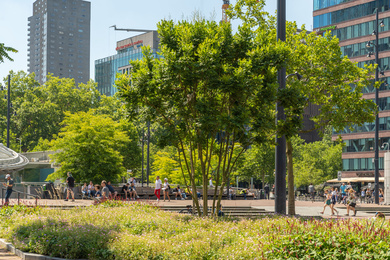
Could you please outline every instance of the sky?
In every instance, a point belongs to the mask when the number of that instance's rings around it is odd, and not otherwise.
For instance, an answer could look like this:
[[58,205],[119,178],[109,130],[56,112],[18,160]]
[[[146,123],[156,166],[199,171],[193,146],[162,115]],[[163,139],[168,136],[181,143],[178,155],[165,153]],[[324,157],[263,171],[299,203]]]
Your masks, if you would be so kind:
[[[146,29],[157,29],[156,24],[163,19],[172,19],[176,21],[188,18],[196,11],[200,12],[204,17],[219,21],[221,17],[222,0],[147,0],[143,1],[131,0],[90,0],[91,4],[91,44],[90,77],[94,80],[94,61],[115,54],[116,41],[131,37],[138,34],[126,32],[116,31],[109,26],[115,25],[119,28]],[[0,43],[5,43],[5,45],[17,49],[18,53],[11,53],[11,57],[15,60],[12,62],[7,60],[3,63],[0,63],[0,80],[7,76],[10,70],[18,71],[21,70],[27,71],[28,16],[32,16],[32,9],[34,0],[0,0]],[[305,25],[307,30],[311,30],[313,21],[312,17],[313,5],[313,0],[286,0],[287,4],[287,20],[296,21],[298,26]],[[278,0],[266,0],[266,4],[265,11],[275,15]],[[230,0],[231,4],[235,4],[236,0]]]

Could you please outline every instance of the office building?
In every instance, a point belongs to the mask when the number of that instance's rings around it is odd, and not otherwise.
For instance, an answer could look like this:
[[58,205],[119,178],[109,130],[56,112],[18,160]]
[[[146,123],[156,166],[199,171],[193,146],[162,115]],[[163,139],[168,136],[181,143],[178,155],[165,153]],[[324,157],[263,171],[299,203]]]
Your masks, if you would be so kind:
[[62,78],[74,78],[76,83],[86,83],[90,78],[90,31],[91,9],[91,3],[86,1],[78,0],[38,0],[33,3],[33,15],[28,18],[28,69],[29,73],[35,73],[37,79],[41,84],[45,82],[47,74],[51,73],[55,76]]
[[130,60],[135,60],[142,59],[143,56],[142,51],[142,46],[150,46],[154,57],[158,57],[158,51],[160,40],[157,31],[153,31],[125,39],[117,42],[116,48],[117,54],[104,58],[95,61],[95,80],[98,85],[97,87],[100,93],[107,96],[112,96],[117,92],[117,88],[115,86],[115,81],[117,73],[128,73],[130,68]]
[[[390,1],[386,0],[366,1],[368,0],[314,0],[314,9],[313,13],[314,29],[320,34],[327,30],[339,38],[341,50],[343,54],[349,57],[352,61],[357,62],[359,67],[364,67],[365,64],[371,64],[375,63],[375,49],[373,48],[376,37],[374,31],[376,27],[376,11],[379,10],[379,22],[383,21],[384,27],[379,27],[379,69],[381,72],[378,79],[382,82],[379,93],[379,172],[381,177],[383,177],[384,158],[384,153],[388,148],[386,142],[390,142],[390,102],[389,79],[390,73],[389,69],[390,59],[390,14],[389,5]],[[343,168],[342,175],[343,178],[363,177],[374,177],[375,126],[375,122],[368,122],[361,126],[356,126],[352,129],[348,128],[344,129],[341,133],[335,133],[334,140],[340,134],[345,144],[342,155]],[[367,86],[363,92],[363,98],[375,100],[375,88],[372,86]],[[371,47],[366,46],[368,42],[371,42]],[[384,148],[381,147],[385,144]]]

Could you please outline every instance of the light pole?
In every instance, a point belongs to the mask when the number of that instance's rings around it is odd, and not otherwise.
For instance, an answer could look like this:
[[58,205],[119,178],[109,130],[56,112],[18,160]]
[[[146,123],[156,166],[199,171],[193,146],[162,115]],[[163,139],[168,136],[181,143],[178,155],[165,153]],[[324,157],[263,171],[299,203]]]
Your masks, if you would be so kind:
[[147,168],[146,173],[147,177],[146,175],[147,181],[147,187],[149,187],[149,182],[150,166],[150,162],[149,164],[150,156],[150,121],[148,121],[147,126],[148,127],[147,134]]
[[[375,203],[379,205],[379,109],[377,110],[375,121],[375,151],[374,162],[375,192]],[[377,65],[375,72],[375,82],[379,81],[379,27],[384,27],[383,21],[379,22],[379,5],[376,9],[376,21],[374,29],[372,35],[375,35],[375,62]],[[379,88],[375,88],[375,103],[377,108],[379,108],[379,92]],[[372,47],[370,40],[366,46],[368,48]],[[367,56],[369,57],[374,53],[369,52]]]
[[[286,214],[286,150],[286,141],[285,136],[279,136],[277,133],[276,137],[275,158],[275,213],[280,214]],[[278,0],[277,5],[277,40],[284,41],[286,40],[286,0]],[[285,67],[278,70],[278,75],[279,89],[284,89],[286,85],[286,69]],[[278,102],[276,105],[276,111],[277,115],[276,120],[276,126],[278,123],[278,121],[285,119],[284,109]]]

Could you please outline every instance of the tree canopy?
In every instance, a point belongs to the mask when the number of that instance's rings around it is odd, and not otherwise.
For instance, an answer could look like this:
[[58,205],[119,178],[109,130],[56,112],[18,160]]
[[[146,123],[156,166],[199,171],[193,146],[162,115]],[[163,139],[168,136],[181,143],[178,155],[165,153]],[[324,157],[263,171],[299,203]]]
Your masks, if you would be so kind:
[[102,115],[96,115],[92,109],[87,112],[80,112],[73,114],[66,112],[65,115],[64,126],[56,139],[52,141],[51,148],[58,152],[52,155],[53,162],[61,167],[47,178],[50,180],[54,180],[58,178],[65,178],[68,171],[71,171],[75,179],[79,182],[87,182],[91,181],[100,183],[103,180],[118,181],[122,175],[126,172],[122,164],[123,158],[119,150],[129,142],[129,138],[123,128],[120,122],[113,121],[110,117]]
[[[191,182],[192,189],[196,190],[194,176],[197,163],[201,169],[203,193],[207,194],[208,178],[214,169],[218,179],[222,176],[221,188],[218,194],[221,198],[223,189],[238,157],[255,141],[260,142],[269,138],[270,131],[273,127],[274,117],[273,110],[277,85],[276,80],[276,71],[284,64],[288,51],[283,44],[270,44],[266,30],[254,35],[248,26],[240,26],[237,33],[233,33],[230,24],[207,21],[200,18],[191,22],[185,21],[175,22],[168,20],[161,21],[158,25],[160,39],[161,59],[153,58],[149,49],[145,48],[143,60],[132,62],[133,69],[130,76],[122,75],[116,83],[128,109],[131,118],[145,115],[150,121],[157,121],[175,136],[175,145],[182,157],[183,167]],[[216,154],[218,158],[217,167],[212,169],[211,159]],[[207,207],[207,196],[205,196],[204,207]]]

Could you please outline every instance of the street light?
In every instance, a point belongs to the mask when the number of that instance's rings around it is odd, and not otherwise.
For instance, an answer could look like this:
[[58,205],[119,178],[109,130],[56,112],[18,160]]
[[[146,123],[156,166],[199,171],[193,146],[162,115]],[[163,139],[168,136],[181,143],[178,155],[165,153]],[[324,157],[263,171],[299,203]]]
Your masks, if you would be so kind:
[[390,148],[390,146],[388,142],[384,142],[381,147],[383,150],[385,147],[386,144],[387,146],[387,152],[389,152]]
[[[375,120],[375,153],[374,166],[375,172],[374,170],[375,182],[375,203],[379,205],[379,115],[377,112]],[[375,45],[374,43],[375,51],[375,62],[377,66],[375,73],[375,82],[379,81],[379,27],[384,27],[385,25],[383,21],[379,22],[379,7],[375,8],[376,17],[376,21],[374,30],[372,35],[375,35]],[[378,109],[379,105],[379,88],[375,88],[375,103]],[[372,45],[370,40],[366,45],[367,48],[371,48]],[[372,53],[371,50],[367,56],[370,57]],[[382,76],[384,73],[381,72]]]

